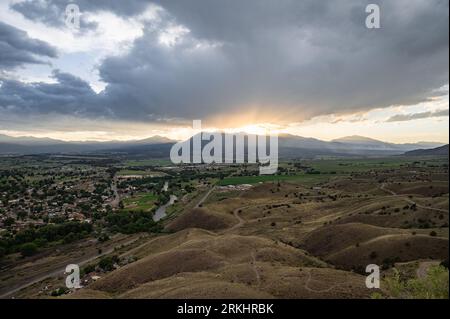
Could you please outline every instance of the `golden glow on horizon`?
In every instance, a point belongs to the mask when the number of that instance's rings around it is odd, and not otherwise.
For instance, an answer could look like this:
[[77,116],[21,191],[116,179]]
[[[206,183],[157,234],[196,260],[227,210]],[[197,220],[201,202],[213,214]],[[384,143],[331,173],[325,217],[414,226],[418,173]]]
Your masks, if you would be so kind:
[[[331,122],[313,121],[288,125],[283,125],[267,123],[260,123],[222,129],[214,127],[202,127],[203,131],[212,132],[216,131],[230,133],[242,133],[262,135],[267,134],[289,134],[329,141],[341,137],[353,135],[359,135],[387,142],[398,143],[413,143],[421,141],[448,143],[449,139],[448,129],[449,123],[449,117],[438,118],[392,123],[382,123],[375,121],[362,120],[358,122],[346,121]],[[94,141],[98,142],[115,140],[119,141],[136,140],[148,138],[157,135],[180,141],[187,139],[198,132],[187,126],[163,129],[159,128],[150,130],[143,127],[134,131],[130,129],[127,135],[122,130],[114,131],[112,126],[110,131],[103,130],[93,131],[84,130],[80,131],[56,132],[32,132],[0,130],[0,134],[4,134],[15,137],[28,136],[43,138],[49,138],[67,141]]]
[[235,128],[229,128],[222,130],[228,133],[237,133],[241,132],[249,134],[261,135],[272,134],[280,134],[284,132],[282,127],[279,125],[277,125],[269,123],[262,123],[258,124],[251,124]]
[[[428,113],[448,109],[448,94],[430,101],[410,106],[396,106],[380,109],[375,109],[365,112],[355,112],[347,114],[332,114],[319,116],[299,122],[289,123],[278,121],[278,116],[267,120],[259,120],[256,112],[249,112],[241,116],[224,116],[220,122],[218,117],[202,121],[202,131],[222,131],[230,133],[265,134],[289,134],[320,139],[327,141],[346,136],[359,135],[383,141],[397,143],[413,143],[421,141],[448,143],[449,139],[449,116],[429,117],[393,122],[387,121],[394,116],[401,115]],[[192,123],[186,120],[175,122],[155,123],[133,122],[125,122],[67,117],[68,118],[38,118],[34,119],[35,126],[31,128],[25,126],[23,130],[10,130],[0,127],[0,133],[14,137],[25,136],[44,137],[68,141],[109,141],[114,140],[121,141],[145,139],[157,135],[169,138],[173,140],[184,140],[197,133],[192,127]],[[42,123],[46,125],[39,126]]]

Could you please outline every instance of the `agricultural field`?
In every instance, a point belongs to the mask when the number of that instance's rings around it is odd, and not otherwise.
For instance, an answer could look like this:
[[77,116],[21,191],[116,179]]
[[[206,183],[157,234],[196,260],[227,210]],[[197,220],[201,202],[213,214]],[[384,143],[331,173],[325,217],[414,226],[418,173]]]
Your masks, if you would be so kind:
[[323,174],[300,174],[296,175],[273,175],[251,176],[245,176],[227,177],[217,183],[221,186],[231,185],[252,184],[262,183],[266,182],[289,181],[293,183],[299,183],[311,185],[317,183],[329,180],[330,176]]
[[123,163],[125,167],[142,167],[165,166],[172,165],[171,161],[167,159],[146,159],[144,160],[128,160]]
[[158,177],[165,176],[166,174],[162,172],[156,171],[147,170],[129,169],[122,169],[117,172],[117,176],[149,176]]

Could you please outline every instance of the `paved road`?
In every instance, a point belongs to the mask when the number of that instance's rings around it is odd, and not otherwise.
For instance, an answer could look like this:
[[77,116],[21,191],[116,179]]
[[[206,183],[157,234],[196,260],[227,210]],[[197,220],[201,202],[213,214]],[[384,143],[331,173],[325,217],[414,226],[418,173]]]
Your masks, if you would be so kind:
[[117,187],[117,180],[114,176],[114,178],[111,185],[111,190],[112,190],[114,194],[114,198],[112,202],[111,203],[112,208],[119,208],[120,198]]
[[213,186],[200,200],[196,205],[195,208],[199,208],[206,200],[215,188],[215,186]]

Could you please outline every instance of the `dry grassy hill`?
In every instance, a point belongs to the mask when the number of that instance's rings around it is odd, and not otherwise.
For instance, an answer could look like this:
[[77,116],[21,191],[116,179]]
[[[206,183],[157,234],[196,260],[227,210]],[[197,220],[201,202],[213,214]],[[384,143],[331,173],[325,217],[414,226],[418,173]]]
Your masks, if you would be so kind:
[[[170,277],[176,274],[198,272],[222,273],[231,266],[243,264],[247,265],[257,261],[290,266],[311,266],[322,267],[326,264],[313,257],[306,256],[304,252],[289,246],[275,243],[268,239],[256,237],[233,235],[215,235],[193,229],[184,231],[168,236],[168,245],[164,251],[156,252],[152,249],[158,245],[156,240],[144,248],[147,256],[137,261],[111,273],[89,287],[93,289],[115,294],[119,294],[138,287],[143,284]],[[143,253],[142,249],[139,254]]]
[[228,228],[236,222],[232,216],[227,215],[213,212],[213,211],[200,208],[196,208],[187,212],[167,225],[166,230],[174,232],[189,228],[199,228],[209,230],[218,230]]
[[448,211],[444,208],[448,200],[448,187],[442,180],[435,183],[409,182],[411,174],[406,167],[395,175],[390,171],[355,174],[351,176],[333,177],[315,187],[297,182],[268,182],[240,192],[217,190],[202,206],[185,212],[165,225],[166,234],[162,234],[135,248],[120,254],[120,258],[134,257],[139,260],[103,275],[100,279],[69,297],[128,298],[368,298],[373,291],[366,289],[364,271],[366,265],[374,263],[382,266],[384,271],[393,266],[395,262],[407,262],[415,266],[425,259],[437,263],[448,258]]
[[397,235],[393,234],[380,236],[353,246],[348,247],[326,256],[326,259],[333,264],[345,269],[364,269],[366,265],[371,264],[384,265],[389,266],[390,263],[397,262],[404,262],[422,259],[443,260],[448,259],[449,251],[448,239],[444,238],[415,234],[417,235],[405,234]]
[[373,226],[359,223],[351,223],[345,224],[333,225],[322,227],[312,232],[304,239],[303,244],[307,251],[316,256],[326,256],[363,242],[371,240],[378,237],[390,234],[406,234],[406,231]]
[[303,242],[304,248],[313,255],[322,257],[325,260],[338,267],[346,269],[364,269],[366,265],[373,263],[381,265],[390,263],[394,261],[399,262],[411,261],[423,258],[445,260],[448,256],[448,239],[420,234],[414,234],[410,231],[399,229],[378,227],[359,223],[351,223],[323,227],[313,232],[306,237]]

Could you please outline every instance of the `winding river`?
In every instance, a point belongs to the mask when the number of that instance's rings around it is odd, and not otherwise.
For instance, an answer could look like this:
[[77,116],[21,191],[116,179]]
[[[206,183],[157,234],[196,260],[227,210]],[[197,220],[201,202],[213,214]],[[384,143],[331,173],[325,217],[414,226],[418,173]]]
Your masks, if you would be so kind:
[[153,220],[156,222],[157,222],[163,218],[166,217],[166,208],[174,204],[175,200],[177,200],[177,196],[173,195],[170,195],[170,198],[168,202],[158,208],[153,216]]

